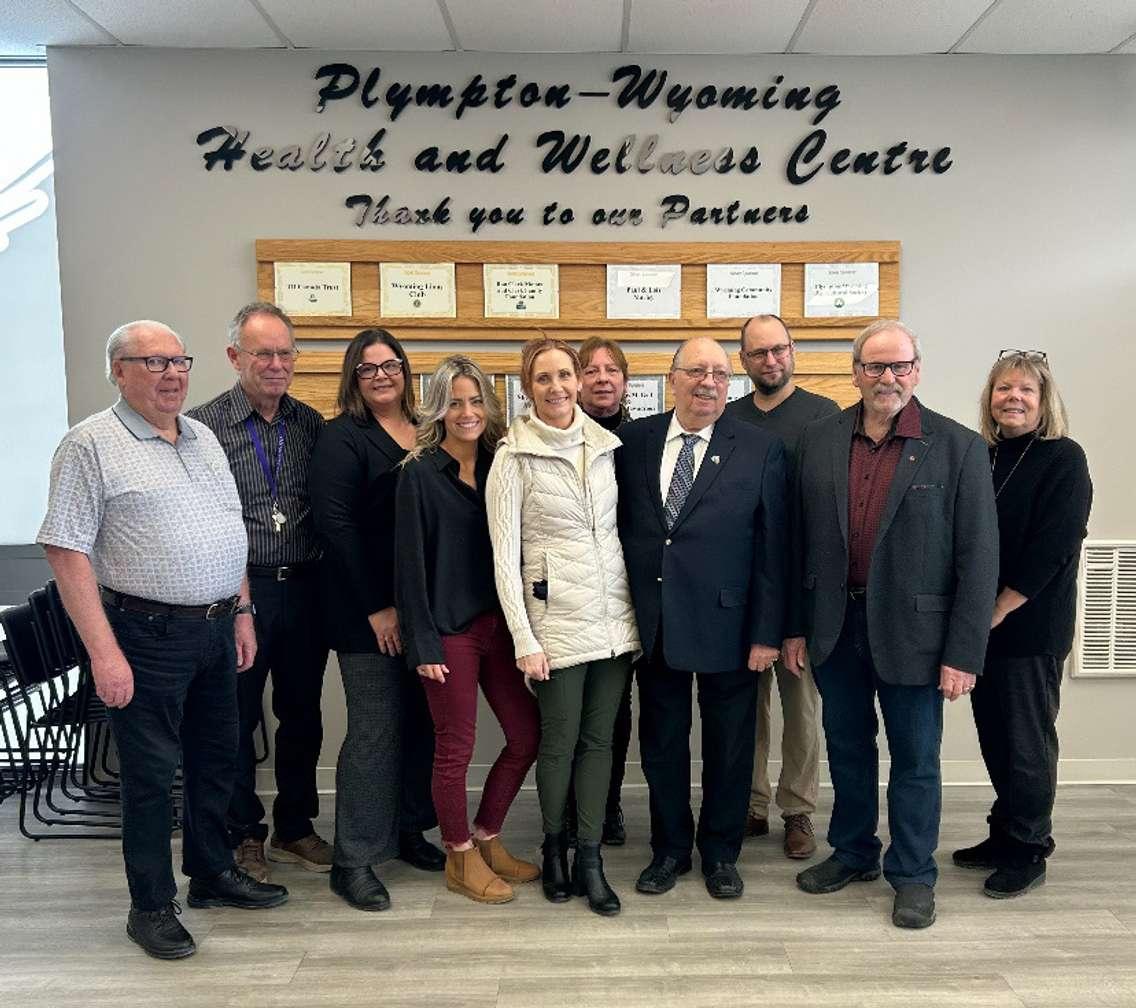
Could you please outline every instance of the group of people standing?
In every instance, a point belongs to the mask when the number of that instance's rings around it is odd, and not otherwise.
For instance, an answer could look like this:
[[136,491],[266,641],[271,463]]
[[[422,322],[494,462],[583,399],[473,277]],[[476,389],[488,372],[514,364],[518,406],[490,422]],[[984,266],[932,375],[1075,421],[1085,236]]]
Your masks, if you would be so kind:
[[[551,903],[582,896],[597,915],[618,914],[622,902],[606,880],[600,845],[625,842],[620,792],[631,729],[631,681],[638,681],[640,758],[650,791],[651,859],[635,883],[638,893],[664,894],[690,869],[696,848],[708,893],[723,900],[743,895],[737,865],[744,837],[769,832],[769,700],[776,681],[785,721],[777,798],[789,858],[813,855],[821,708],[835,799],[828,835],[833,855],[797,875],[802,890],[821,894],[879,876],[877,699],[891,754],[888,845],[881,868],[894,889],[893,923],[916,928],[934,923],[943,701],[969,695],[995,794],[988,839],[953,856],[959,866],[989,868],[988,896],[1018,895],[1044,880],[1056,779],[1056,720],[1062,662],[1071,647],[1077,558],[1092,496],[1084,454],[1072,440],[1044,352],[1002,351],[981,399],[982,437],[914,399],[923,359],[917,337],[898,321],[875,322],[854,341],[852,379],[862,398],[848,410],[795,385],[793,337],[778,316],[758,316],[742,326],[740,359],[755,392],[727,405],[730,359],[713,339],[693,338],[677,349],[668,379],[673,410],[631,422],[626,411],[627,359],[614,341],[535,339],[522,348],[520,378],[532,409],[507,425],[491,382],[467,356],[449,356],[429,378],[420,404],[405,349],[386,329],[364,329],[347,346],[331,422],[288,394],[297,355],[291,320],[273,304],[245,306],[229,327],[235,387],[184,416],[191,358],[168,326],[142,321],[118,328],[107,343],[107,374],[122,398],[68,432],[54,459],[48,511],[39,536],[84,643],[122,755],[124,850],[132,904],[126,931],[150,955],[178,959],[196,948],[180,921],[169,847],[170,789],[180,760],[184,775],[183,858],[191,906],[273,907],[288,894],[268,881],[268,859],[329,873],[331,888],[356,909],[385,910],[391,899],[374,867],[393,857],[444,875],[446,888],[485,904],[511,901],[516,885],[538,879]],[[323,671],[329,646],[337,652],[347,705],[347,733],[337,761],[334,843],[315,833]],[[544,835],[539,866],[512,853],[500,838],[509,809],[534,761]],[[266,678],[272,676],[277,788],[271,838],[255,788],[255,736]],[[505,735],[470,823],[466,779],[475,745],[479,687]],[[701,717],[702,799],[696,822],[691,804],[692,689]],[[423,836],[438,824],[444,851]]]

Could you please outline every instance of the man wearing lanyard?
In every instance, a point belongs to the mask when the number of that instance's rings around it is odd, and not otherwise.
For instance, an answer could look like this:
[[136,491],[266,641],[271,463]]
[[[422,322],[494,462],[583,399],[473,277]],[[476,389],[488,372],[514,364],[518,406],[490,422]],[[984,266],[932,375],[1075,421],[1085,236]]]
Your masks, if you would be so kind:
[[288,396],[297,352],[291,319],[275,305],[257,301],[240,309],[229,325],[227,355],[239,379],[231,389],[188,414],[211,427],[226,454],[240,495],[249,543],[248,570],[258,644],[257,661],[239,678],[240,745],[236,781],[228,811],[228,828],[238,865],[258,880],[267,880],[265,811],[255,788],[255,734],[261,715],[265,680],[271,672],[273,712],[277,720],[274,748],[277,795],[273,804],[273,832],[267,854],[272,860],[297,863],[312,871],[327,872],[331,866],[331,847],[314,831],[313,820],[318,814],[316,767],[322,743],[321,694],[327,651],[318,622],[315,569],[320,554],[311,524],[307,472],[310,453],[323,421],[314,409]]

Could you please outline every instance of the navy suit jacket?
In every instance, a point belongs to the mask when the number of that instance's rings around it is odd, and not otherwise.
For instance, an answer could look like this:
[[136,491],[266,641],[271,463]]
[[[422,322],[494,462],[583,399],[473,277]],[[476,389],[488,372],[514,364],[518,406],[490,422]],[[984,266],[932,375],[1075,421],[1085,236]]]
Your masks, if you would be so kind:
[[623,445],[615,454],[619,492],[619,529],[644,654],[653,655],[658,632],[663,629],[663,657],[669,667],[703,674],[745,669],[751,644],[780,647],[783,638],[788,554],[786,460],[781,440],[756,427],[723,415],[717,422],[689,496],[671,531],[666,528],[660,488],[660,470],[666,434],[673,411],[624,424],[618,432]]

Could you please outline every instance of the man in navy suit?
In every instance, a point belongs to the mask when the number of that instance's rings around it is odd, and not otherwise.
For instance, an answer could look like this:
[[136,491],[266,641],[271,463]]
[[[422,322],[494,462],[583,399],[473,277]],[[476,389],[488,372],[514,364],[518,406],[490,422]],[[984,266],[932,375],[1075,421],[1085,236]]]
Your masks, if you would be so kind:
[[[743,839],[754,750],[757,671],[772,667],[782,643],[787,566],[785,453],[779,438],[723,414],[731,368],[726,354],[714,340],[696,337],[676,352],[669,377],[675,409],[622,427],[617,462],[620,532],[645,659],[639,678],[641,756],[650,791],[652,861],[639,877],[637,891],[652,894],[667,892],[690,867],[696,838],[708,892],[716,898],[740,897],[744,888],[735,866]],[[702,728],[703,797],[696,834],[690,802],[692,683],[696,680]]]

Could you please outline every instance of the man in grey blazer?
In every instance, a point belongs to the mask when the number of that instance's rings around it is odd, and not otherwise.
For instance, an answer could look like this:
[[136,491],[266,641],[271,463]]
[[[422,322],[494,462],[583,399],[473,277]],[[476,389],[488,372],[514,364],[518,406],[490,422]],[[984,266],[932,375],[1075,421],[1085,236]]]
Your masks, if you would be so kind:
[[887,799],[891,843],[883,859],[883,873],[895,890],[892,922],[899,927],[927,927],[935,921],[935,861],[941,805],[940,749],[944,698],[952,701],[971,691],[982,666],[996,590],[997,518],[986,449],[978,434],[924,407],[912,396],[920,378],[921,352],[916,336],[898,321],[880,320],[863,331],[853,345],[853,382],[861,392],[861,403],[807,427],[799,445],[795,497],[793,580],[784,660],[793,667],[803,668],[806,645],[820,694],[834,799],[828,837],[833,856],[796,876],[801,890],[824,894],[880,875],[876,698],[883,715],[891,762]]

